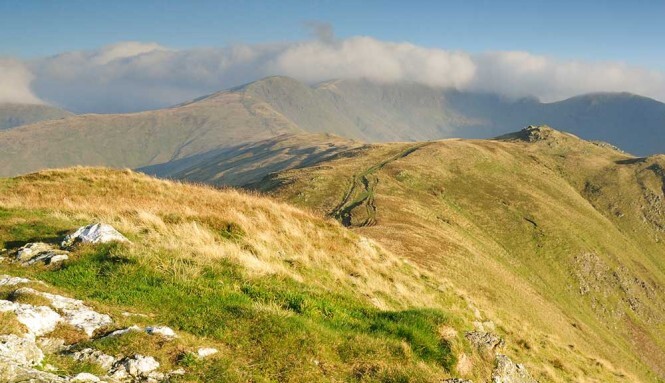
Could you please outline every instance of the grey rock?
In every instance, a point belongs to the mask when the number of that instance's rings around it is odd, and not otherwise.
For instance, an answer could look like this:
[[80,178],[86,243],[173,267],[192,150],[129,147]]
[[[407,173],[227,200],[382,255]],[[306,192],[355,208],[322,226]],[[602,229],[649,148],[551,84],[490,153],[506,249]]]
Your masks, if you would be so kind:
[[100,223],[96,223],[81,227],[71,234],[66,236],[61,245],[65,248],[72,246],[77,243],[85,243],[96,244],[114,242],[129,242],[129,240],[114,228],[108,224]]
[[37,345],[33,339],[20,337],[12,334],[13,335],[0,335],[0,356],[6,361],[23,366],[32,366],[40,364],[44,357],[42,350]]
[[465,334],[466,339],[470,341],[473,345],[481,351],[486,352],[495,353],[497,349],[502,348],[505,344],[504,340],[498,336],[494,334],[489,332],[479,331],[472,331]]
[[519,364],[515,364],[511,359],[504,355],[496,355],[496,364],[492,374],[492,383],[538,383],[528,372],[525,366]]
[[72,358],[78,361],[92,363],[96,364],[103,368],[107,372],[111,370],[113,366],[116,362],[116,358],[112,356],[106,354],[98,350],[95,350],[91,348],[86,348],[71,354]]
[[129,378],[150,378],[158,380],[159,377],[163,378],[163,374],[156,372],[160,365],[153,357],[140,355],[138,354],[131,357],[126,357],[116,362],[110,371],[109,376],[115,379],[121,380],[125,380]]

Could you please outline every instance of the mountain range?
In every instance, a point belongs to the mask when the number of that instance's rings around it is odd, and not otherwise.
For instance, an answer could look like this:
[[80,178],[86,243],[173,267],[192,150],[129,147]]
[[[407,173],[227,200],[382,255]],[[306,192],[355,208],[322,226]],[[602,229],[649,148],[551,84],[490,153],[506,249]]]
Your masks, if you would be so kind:
[[[665,151],[665,104],[651,99],[624,93],[589,94],[553,103],[543,103],[534,98],[512,99],[498,95],[446,90],[410,83],[380,84],[362,80],[335,80],[311,86],[286,77],[270,77],[246,85],[200,98],[171,108],[127,114],[88,114],[24,124],[0,132],[0,175],[14,175],[46,168],[86,165],[138,168],[178,161],[192,165],[198,160],[205,161],[221,151],[286,135],[311,134],[330,134],[366,143],[397,141],[425,141],[451,137],[476,138],[498,136],[531,124],[548,124],[590,140],[603,140],[637,155],[647,155]],[[0,115],[6,121],[20,121],[10,110]]]

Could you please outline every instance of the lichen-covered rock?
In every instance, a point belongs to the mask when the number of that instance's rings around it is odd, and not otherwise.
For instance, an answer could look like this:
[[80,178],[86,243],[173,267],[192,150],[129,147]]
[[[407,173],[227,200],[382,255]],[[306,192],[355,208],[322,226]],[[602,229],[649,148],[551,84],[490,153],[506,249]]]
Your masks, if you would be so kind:
[[125,380],[129,378],[147,378],[152,376],[156,379],[158,378],[158,374],[154,374],[160,365],[153,357],[140,355],[137,354],[131,357],[124,358],[116,362],[110,372],[109,376],[118,380]]
[[67,381],[63,378],[49,372],[41,371],[32,367],[24,366],[4,360],[0,357],[0,382],[7,383],[66,383]]
[[20,337],[12,334],[13,335],[0,335],[0,355],[5,361],[9,361],[24,366],[33,366],[39,364],[43,360],[44,355],[33,339]]
[[[13,312],[16,316],[18,321],[24,325],[28,330],[31,336],[42,336],[54,330],[56,326],[62,319],[60,315],[49,307],[43,306],[36,306],[8,301],[4,300],[0,300],[0,312]],[[33,289],[28,290],[35,291]]]
[[18,261],[25,262],[29,261],[35,257],[39,254],[55,250],[53,246],[49,244],[41,242],[36,242],[32,243],[28,243],[19,249],[16,254],[16,260]]
[[28,243],[19,249],[16,254],[16,261],[20,262],[24,265],[31,265],[41,261],[47,265],[59,263],[69,258],[68,252],[57,248],[52,245],[40,242],[36,242],[34,243]]
[[106,371],[110,371],[113,366],[116,362],[116,358],[112,356],[106,354],[98,350],[95,350],[91,348],[86,348],[76,352],[71,355],[73,359],[77,361],[91,363],[96,364],[102,368]]
[[492,383],[538,383],[528,372],[525,366],[519,364],[515,364],[511,359],[504,355],[496,355],[496,365],[492,375]]
[[39,295],[51,301],[51,306],[62,313],[62,319],[67,323],[85,332],[88,336],[92,336],[95,330],[101,327],[112,323],[112,319],[108,315],[99,313],[86,306],[82,301],[58,295],[37,291],[30,288],[24,287],[17,290],[17,292],[30,293]]
[[481,331],[472,331],[465,334],[466,339],[470,341],[475,347],[484,352],[495,353],[497,349],[502,348],[505,344],[503,339],[496,335],[492,333]]
[[31,281],[25,278],[8,276],[9,275],[0,275],[0,286],[15,286],[19,284],[26,284],[31,282]]
[[151,335],[158,335],[162,336],[166,338],[175,338],[176,334],[174,330],[169,327],[165,326],[150,326],[145,329],[146,333],[150,334]]
[[74,233],[67,235],[62,243],[62,247],[69,247],[77,243],[87,243],[96,244],[114,242],[129,242],[129,240],[114,228],[107,224],[101,223],[97,223],[78,228]]

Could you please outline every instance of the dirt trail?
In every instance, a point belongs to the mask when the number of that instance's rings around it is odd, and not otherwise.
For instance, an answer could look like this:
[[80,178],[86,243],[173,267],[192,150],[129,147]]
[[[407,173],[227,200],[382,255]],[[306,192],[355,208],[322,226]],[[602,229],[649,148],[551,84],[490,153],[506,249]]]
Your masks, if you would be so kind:
[[[430,144],[426,142],[411,146],[405,150],[382,161],[368,168],[361,173],[353,176],[351,185],[340,202],[329,215],[340,221],[345,227],[354,226],[361,227],[376,225],[376,220],[375,189],[380,179],[374,173],[381,169],[389,163],[398,160],[407,156],[424,146]],[[365,217],[359,222],[353,222],[353,211],[357,208],[364,208],[365,210]]]

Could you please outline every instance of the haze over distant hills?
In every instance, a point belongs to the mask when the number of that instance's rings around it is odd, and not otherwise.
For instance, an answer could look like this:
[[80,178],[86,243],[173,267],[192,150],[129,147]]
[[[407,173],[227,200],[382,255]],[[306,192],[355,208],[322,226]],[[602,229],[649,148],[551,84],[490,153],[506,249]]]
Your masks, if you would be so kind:
[[34,104],[0,103],[0,130],[7,129],[22,125],[29,124],[41,121],[68,117],[73,115],[72,113],[58,108],[46,105]]
[[209,152],[276,137],[283,134],[328,133],[364,142],[421,141],[452,137],[475,138],[497,136],[531,124],[548,124],[586,139],[607,141],[631,153],[642,155],[665,152],[665,104],[651,99],[624,93],[613,93],[585,95],[553,103],[542,103],[535,99],[513,100],[499,95],[443,90],[413,83],[380,84],[362,80],[337,80],[311,86],[286,77],[270,77],[240,87],[206,96],[171,108],[128,114],[104,115],[91,114],[39,122],[14,128],[0,133],[0,175],[13,175],[45,168],[78,165],[100,165],[135,168],[166,163],[200,155]]

